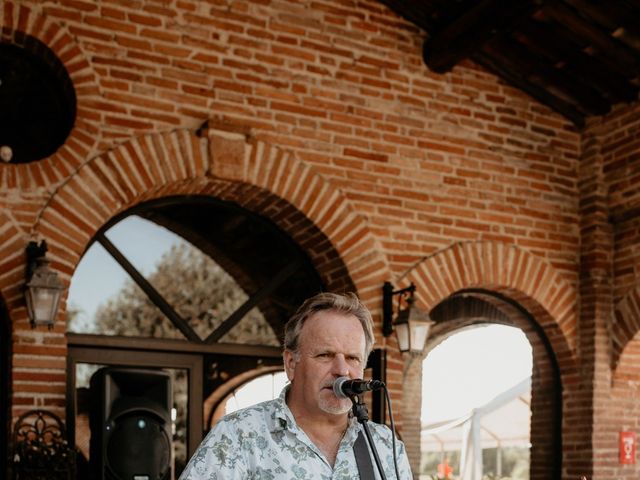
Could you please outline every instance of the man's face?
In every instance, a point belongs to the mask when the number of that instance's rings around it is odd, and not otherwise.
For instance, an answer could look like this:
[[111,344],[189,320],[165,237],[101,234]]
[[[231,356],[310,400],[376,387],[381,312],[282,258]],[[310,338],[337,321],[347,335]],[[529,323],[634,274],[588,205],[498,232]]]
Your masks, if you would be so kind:
[[285,351],[284,358],[287,375],[292,384],[289,397],[291,408],[309,414],[326,413],[339,416],[349,411],[352,405],[351,399],[340,399],[333,393],[333,383],[338,377],[362,378],[365,361],[365,335],[359,320],[354,316],[328,310],[317,312],[307,319],[300,334],[298,353]]

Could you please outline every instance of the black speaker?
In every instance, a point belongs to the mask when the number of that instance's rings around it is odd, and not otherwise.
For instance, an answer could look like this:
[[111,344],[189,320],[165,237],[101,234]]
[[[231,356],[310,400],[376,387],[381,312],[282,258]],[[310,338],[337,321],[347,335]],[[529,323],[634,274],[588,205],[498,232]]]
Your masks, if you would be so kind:
[[91,431],[90,452],[90,463],[93,478],[97,480],[165,480],[171,478],[172,462],[172,433],[171,414],[172,400],[171,379],[169,373],[159,370],[111,367],[103,367],[90,378],[91,398],[90,427]]

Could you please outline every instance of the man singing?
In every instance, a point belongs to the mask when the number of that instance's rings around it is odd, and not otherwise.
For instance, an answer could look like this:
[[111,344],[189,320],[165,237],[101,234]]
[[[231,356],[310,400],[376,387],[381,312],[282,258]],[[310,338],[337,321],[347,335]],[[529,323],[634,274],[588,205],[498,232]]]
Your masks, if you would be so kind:
[[[267,479],[272,480],[306,479],[310,480],[333,479],[352,480],[360,478],[353,446],[362,427],[350,414],[352,403],[350,399],[337,396],[332,388],[339,377],[362,378],[365,364],[374,342],[371,314],[355,295],[340,295],[329,293],[321,293],[305,301],[286,325],[283,357],[285,370],[290,383],[283,390],[280,397],[233,413],[222,418],[205,438],[185,469],[179,480]],[[370,423],[370,430],[388,480],[395,479],[391,432],[386,426]],[[403,443],[397,440],[399,480],[410,480],[412,476]]]

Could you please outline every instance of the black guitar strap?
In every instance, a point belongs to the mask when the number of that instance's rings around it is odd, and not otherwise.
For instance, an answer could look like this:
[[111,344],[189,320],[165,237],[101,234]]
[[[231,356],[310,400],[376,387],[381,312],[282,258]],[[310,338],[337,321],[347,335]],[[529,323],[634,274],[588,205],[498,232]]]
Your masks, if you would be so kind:
[[353,446],[354,453],[359,473],[360,480],[375,480],[374,472],[372,463],[365,437],[361,429]]

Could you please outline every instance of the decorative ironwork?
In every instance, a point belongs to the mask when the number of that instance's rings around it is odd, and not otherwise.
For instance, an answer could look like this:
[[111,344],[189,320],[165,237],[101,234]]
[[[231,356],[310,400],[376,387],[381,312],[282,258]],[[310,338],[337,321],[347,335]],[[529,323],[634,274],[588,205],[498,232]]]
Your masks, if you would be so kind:
[[13,434],[12,467],[14,480],[69,480],[74,478],[75,468],[75,451],[68,445],[64,424],[55,414],[41,410],[32,410],[20,416],[15,425]]

